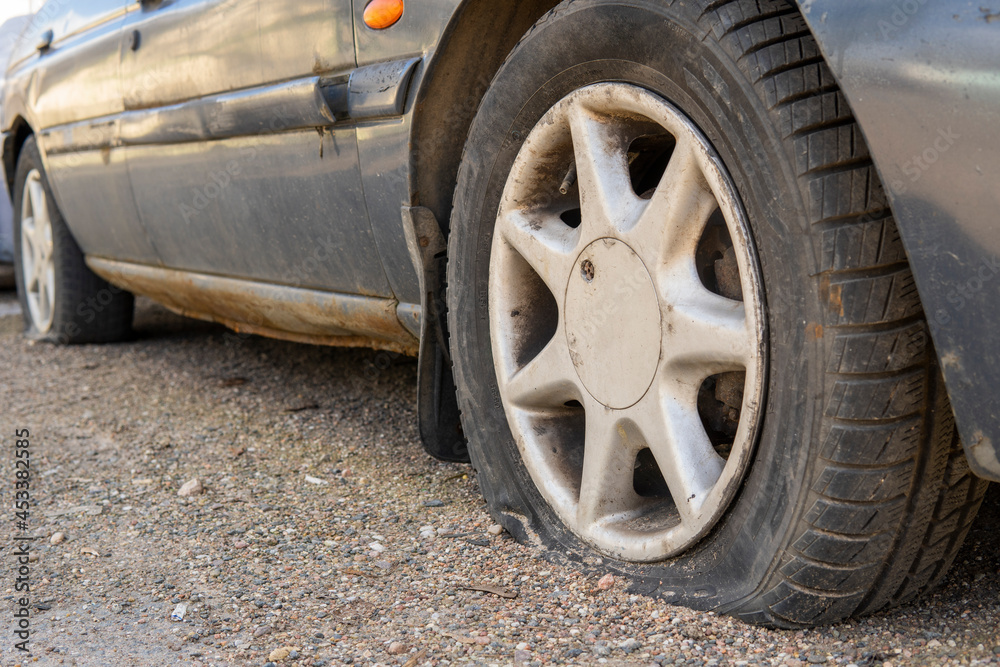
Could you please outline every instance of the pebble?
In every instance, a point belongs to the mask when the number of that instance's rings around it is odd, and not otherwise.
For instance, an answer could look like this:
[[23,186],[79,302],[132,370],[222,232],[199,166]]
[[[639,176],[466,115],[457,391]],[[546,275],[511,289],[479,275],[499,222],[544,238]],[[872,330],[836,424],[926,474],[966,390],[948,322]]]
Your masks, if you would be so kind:
[[935,639],[931,639],[927,644],[928,649],[929,648],[935,648],[940,647],[943,645],[942,644],[939,640]]
[[272,632],[272,627],[264,625],[266,626],[261,626],[256,629],[253,634],[254,637],[257,638],[264,636]]
[[504,528],[498,524],[493,524],[486,530],[490,535],[497,536],[504,532]]
[[395,641],[391,642],[387,650],[390,655],[396,655],[404,653],[408,650],[408,647],[401,642]]
[[432,508],[441,507],[445,504],[442,500],[437,499],[428,500],[423,502],[424,507]]
[[641,643],[634,638],[630,638],[623,641],[619,644],[619,648],[627,653],[631,653],[637,650],[641,647]]
[[615,579],[614,575],[609,573],[600,578],[596,586],[601,590],[607,590],[611,589],[614,585]]
[[50,540],[51,545],[57,545],[65,541],[66,537],[63,532],[56,532],[51,535]]
[[203,493],[204,488],[200,479],[195,478],[190,480],[180,487],[178,494],[179,496],[184,497],[194,496]]
[[271,662],[280,662],[289,657],[293,649],[290,647],[281,647],[271,651],[268,658]]

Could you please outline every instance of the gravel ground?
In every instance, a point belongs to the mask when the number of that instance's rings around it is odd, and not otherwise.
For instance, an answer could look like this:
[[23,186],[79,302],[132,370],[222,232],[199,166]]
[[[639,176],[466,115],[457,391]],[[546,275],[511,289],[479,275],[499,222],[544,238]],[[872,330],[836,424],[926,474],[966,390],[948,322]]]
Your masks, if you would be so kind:
[[[216,326],[180,318],[140,300],[136,341],[125,345],[60,348],[24,340],[13,294],[0,291],[0,430],[9,456],[15,427],[31,431],[34,554],[31,656],[15,652],[11,622],[0,650],[1,664],[136,665],[263,665],[271,659],[281,665],[608,664],[612,665],[691,664],[1000,664],[1000,493],[994,484],[952,573],[941,588],[916,604],[838,626],[803,632],[770,631],[628,594],[626,583],[546,561],[545,553],[494,531],[470,466],[434,462],[421,451],[415,426],[415,363],[383,353],[311,347],[232,334]],[[8,565],[3,595],[13,609],[15,575]],[[196,478],[203,492],[182,498],[178,490]],[[169,620],[178,603],[188,605],[182,623]],[[8,464],[3,497],[12,495],[13,465]]]

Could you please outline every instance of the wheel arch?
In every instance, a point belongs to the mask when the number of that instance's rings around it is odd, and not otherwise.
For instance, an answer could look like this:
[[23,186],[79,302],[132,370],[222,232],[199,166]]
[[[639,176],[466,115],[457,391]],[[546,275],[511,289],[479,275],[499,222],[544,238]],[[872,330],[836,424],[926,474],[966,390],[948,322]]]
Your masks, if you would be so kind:
[[413,176],[411,198],[413,205],[431,209],[446,235],[460,161],[470,126],[481,101],[494,76],[515,46],[536,21],[558,4],[559,0],[515,0],[498,4],[495,0],[464,0],[454,12],[420,81],[415,99],[413,128],[411,134],[410,167]]
[[12,123],[9,131],[5,134],[2,148],[2,156],[5,179],[5,187],[12,198],[17,162],[26,139],[34,134],[34,130],[22,116],[17,116]]

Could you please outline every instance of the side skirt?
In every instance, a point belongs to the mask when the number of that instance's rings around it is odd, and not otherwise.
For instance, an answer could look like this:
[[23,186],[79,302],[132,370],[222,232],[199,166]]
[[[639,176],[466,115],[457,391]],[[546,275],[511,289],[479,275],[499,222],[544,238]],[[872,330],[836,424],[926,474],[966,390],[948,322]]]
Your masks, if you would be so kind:
[[85,259],[92,270],[112,284],[135,294],[148,297],[182,315],[220,323],[238,332],[312,344],[348,347],[368,347],[417,356],[420,342],[398,319],[395,300],[329,292],[135,264],[89,256]]

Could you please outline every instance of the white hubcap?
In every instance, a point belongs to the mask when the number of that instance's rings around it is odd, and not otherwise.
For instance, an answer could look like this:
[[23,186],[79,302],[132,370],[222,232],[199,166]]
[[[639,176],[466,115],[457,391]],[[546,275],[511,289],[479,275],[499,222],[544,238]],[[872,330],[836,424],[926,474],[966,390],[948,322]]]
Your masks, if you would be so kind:
[[50,331],[53,321],[55,292],[55,268],[53,258],[53,247],[52,228],[47,199],[38,170],[31,170],[26,179],[22,200],[20,225],[21,241],[22,277],[30,318],[40,334]]
[[[565,298],[565,317],[567,341],[570,356],[580,380],[593,398],[608,408],[623,409],[635,404],[646,392],[654,377],[658,360],[661,325],[658,298],[649,274],[638,255],[623,242],[605,237],[589,245],[577,260],[578,271],[571,272]],[[631,344],[621,345],[621,331],[628,331]],[[614,383],[608,378],[619,378]]]
[[598,84],[575,91],[555,105],[529,134],[510,173],[498,215],[491,254],[489,304],[492,346],[501,400],[525,466],[541,494],[569,528],[601,552],[632,561],[654,561],[682,552],[707,533],[723,515],[749,465],[759,422],[766,366],[765,327],[760,277],[747,221],[732,184],[709,143],[682,113],[654,93],[626,84]]

